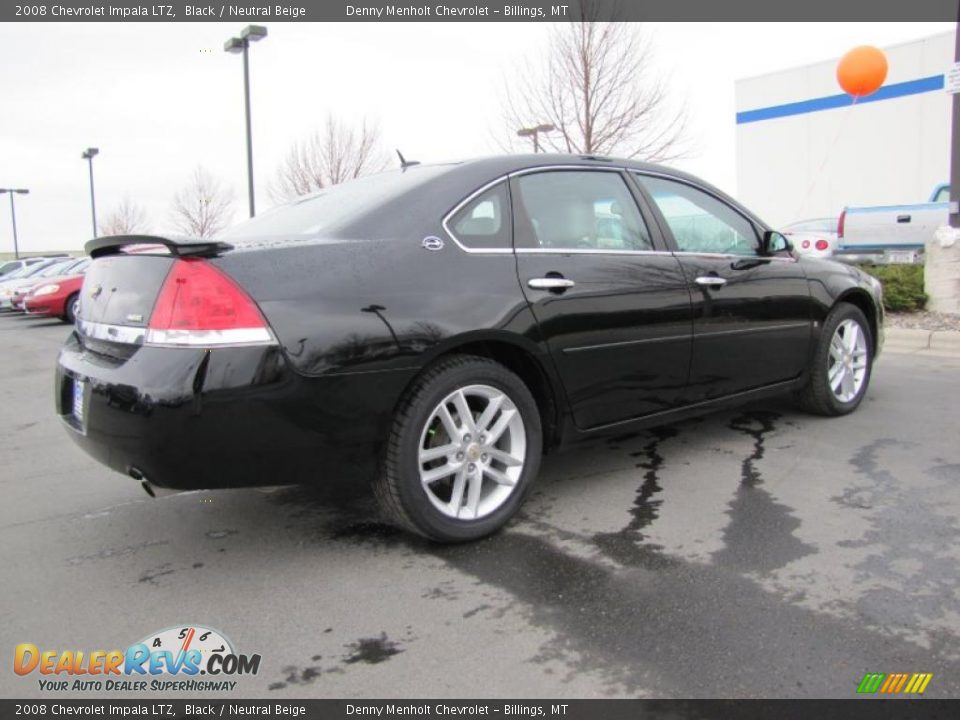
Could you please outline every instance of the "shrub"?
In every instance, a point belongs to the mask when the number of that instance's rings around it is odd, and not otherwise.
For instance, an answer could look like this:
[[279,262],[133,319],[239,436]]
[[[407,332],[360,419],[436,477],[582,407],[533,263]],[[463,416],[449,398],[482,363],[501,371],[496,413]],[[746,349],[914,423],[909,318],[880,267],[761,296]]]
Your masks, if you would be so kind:
[[883,300],[885,309],[894,312],[916,312],[924,309],[929,298],[924,291],[924,265],[877,265],[863,266],[861,269],[880,280],[883,286]]

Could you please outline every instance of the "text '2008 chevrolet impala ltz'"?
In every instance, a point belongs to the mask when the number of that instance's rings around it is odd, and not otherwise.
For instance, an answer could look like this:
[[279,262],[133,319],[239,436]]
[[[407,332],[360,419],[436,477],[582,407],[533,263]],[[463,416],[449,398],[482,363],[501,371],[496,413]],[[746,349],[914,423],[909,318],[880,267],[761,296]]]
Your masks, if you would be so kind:
[[542,454],[606,433],[623,433],[758,397],[792,391],[805,408],[828,416],[854,411],[866,392],[882,333],[881,287],[851,266],[794,255],[787,241],[728,196],[691,176],[652,165],[593,157],[531,155],[408,167],[326,189],[250,220],[212,241],[136,236],[98,238],[87,245],[94,260],[83,285],[77,325],[58,358],[56,409],[76,442],[99,461],[152,487],[183,489],[369,481],[387,518],[437,541],[467,541],[497,530],[515,513],[536,477]]

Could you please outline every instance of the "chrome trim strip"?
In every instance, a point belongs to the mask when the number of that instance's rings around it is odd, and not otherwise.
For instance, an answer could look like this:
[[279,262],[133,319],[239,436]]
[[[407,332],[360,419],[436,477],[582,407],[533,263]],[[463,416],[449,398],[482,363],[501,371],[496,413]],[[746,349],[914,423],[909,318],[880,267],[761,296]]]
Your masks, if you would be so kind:
[[809,327],[811,323],[801,323],[797,322],[764,327],[745,328],[732,330],[724,330],[713,332],[697,332],[696,325],[692,334],[666,336],[655,338],[648,338],[566,348],[562,349],[562,353],[574,353],[578,352],[646,344],[652,344],[685,340],[716,337],[727,335],[733,335]]
[[158,330],[141,327],[116,325],[77,319],[77,329],[81,336],[96,340],[133,345],[157,347],[190,347],[274,345],[278,343],[269,328],[240,328],[224,330],[196,331],[172,330]]
[[679,341],[684,340],[689,341],[693,338],[692,334],[687,334],[683,335],[678,335],[623,341],[584,346],[565,348],[561,351],[564,353],[573,353],[600,349],[604,349],[637,345]]
[[797,262],[797,258],[789,257],[750,255],[727,253],[716,253],[689,251],[678,251],[671,254],[680,257],[701,257],[705,259],[727,259],[750,260],[788,262]]
[[783,330],[791,329],[810,328],[811,322],[796,322],[776,325],[728,330],[723,330],[712,332],[697,332],[695,327],[694,336],[694,340],[701,338],[708,338],[729,335],[733,335],[754,333]]
[[78,319],[76,325],[78,331],[81,335],[92,339],[118,343],[143,345],[146,332],[146,328],[140,327],[115,325]]
[[272,334],[267,328],[232,328],[234,329],[200,331],[196,330],[163,330],[147,329],[144,344],[153,347],[192,347],[269,345],[276,344]]
[[570,248],[566,249],[558,248],[518,248],[514,251],[518,254],[552,254],[556,255],[579,254],[602,255],[637,255],[670,256],[675,254],[668,251],[644,250],[619,250],[603,249],[581,248]]

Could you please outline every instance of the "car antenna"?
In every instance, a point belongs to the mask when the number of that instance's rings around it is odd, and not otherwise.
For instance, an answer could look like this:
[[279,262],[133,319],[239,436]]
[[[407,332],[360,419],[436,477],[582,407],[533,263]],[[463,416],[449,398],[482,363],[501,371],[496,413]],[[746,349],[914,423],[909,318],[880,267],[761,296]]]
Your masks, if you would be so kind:
[[401,163],[401,169],[405,170],[406,168],[414,166],[420,164],[420,161],[410,160],[411,161],[406,160],[398,148],[396,151]]

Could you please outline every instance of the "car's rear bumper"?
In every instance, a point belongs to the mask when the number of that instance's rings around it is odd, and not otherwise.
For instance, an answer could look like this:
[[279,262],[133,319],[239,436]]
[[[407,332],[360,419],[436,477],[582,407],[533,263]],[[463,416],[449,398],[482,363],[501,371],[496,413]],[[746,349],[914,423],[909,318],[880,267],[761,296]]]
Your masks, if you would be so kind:
[[[118,472],[168,488],[185,490],[367,479],[377,470],[380,445],[392,416],[393,402],[406,382],[402,373],[392,372],[307,378],[294,373],[277,346],[237,347],[211,350],[139,347],[125,360],[84,348],[75,332],[60,353],[55,386],[56,408],[73,440],[90,455]],[[76,382],[82,383],[83,401],[82,419],[73,412],[73,389]]]

